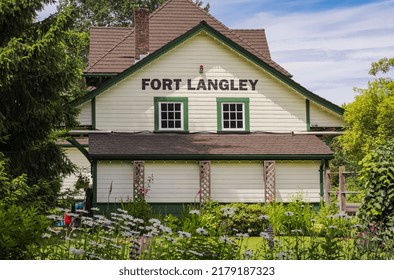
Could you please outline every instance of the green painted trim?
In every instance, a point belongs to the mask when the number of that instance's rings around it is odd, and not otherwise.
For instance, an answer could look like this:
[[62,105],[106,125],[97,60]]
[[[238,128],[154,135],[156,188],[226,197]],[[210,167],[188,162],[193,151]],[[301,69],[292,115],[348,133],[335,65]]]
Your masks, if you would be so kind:
[[94,98],[96,97],[92,98],[91,103],[91,119],[92,123],[91,123],[93,131],[94,130],[96,129],[96,98]]
[[[65,144],[58,144],[58,146],[65,148],[76,148],[73,144],[69,143],[70,144],[63,143]],[[88,148],[90,146],[86,144],[80,144],[80,146],[84,148]]]
[[224,154],[222,155],[198,155],[194,154],[190,155],[185,154],[179,155],[159,155],[155,154],[133,155],[97,155],[91,154],[90,157],[99,160],[311,160],[332,159],[333,155],[324,154],[306,155],[294,155],[278,154],[268,155],[270,154],[262,155],[255,154],[247,155],[239,155],[241,154],[233,155]]
[[[155,132],[164,133],[174,132],[183,133],[187,133],[189,132],[188,105],[188,98],[186,97],[154,97],[154,115],[155,113],[154,120],[154,130]],[[178,102],[183,103],[183,129],[181,130],[160,130],[159,121],[159,102]]]
[[93,183],[92,185],[93,191],[93,204],[96,204],[97,202],[97,161],[95,160],[94,159],[91,163],[91,171]]
[[[249,98],[220,98],[220,97],[216,99],[217,105],[217,131],[221,133],[238,133],[236,132],[245,133],[249,133],[250,131],[250,108],[249,104],[250,104]],[[243,103],[244,105],[245,113],[244,111],[245,121],[245,129],[243,130],[223,130],[222,123],[222,103]]]
[[323,159],[322,158],[319,170],[320,178],[320,200],[323,201],[324,201],[324,168],[325,160]]
[[71,137],[69,138],[67,138],[67,140],[71,145],[75,147],[86,157],[89,162],[90,162],[89,152],[85,149],[85,147],[78,142],[78,141]]
[[310,121],[310,102],[307,98],[306,100],[306,125],[307,131],[310,131],[311,130]]
[[97,96],[111,87],[150,63],[195,35],[202,31],[206,32],[217,39],[224,44],[233,49],[266,71],[303,95],[308,99],[315,102],[340,115],[344,115],[344,109],[313,93],[302,86],[287,76],[266,63],[259,58],[243,48],[210,26],[205,21],[201,21],[198,25],[182,35],[170,42],[129,68],[106,82],[98,88],[90,92],[80,99],[73,101],[71,105],[76,106],[80,105]]

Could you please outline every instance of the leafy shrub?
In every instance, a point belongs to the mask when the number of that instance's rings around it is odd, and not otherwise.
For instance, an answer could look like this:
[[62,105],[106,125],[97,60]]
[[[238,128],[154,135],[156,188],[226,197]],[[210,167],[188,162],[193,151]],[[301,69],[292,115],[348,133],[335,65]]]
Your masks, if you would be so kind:
[[[364,157],[364,158],[361,162],[360,180],[365,190],[365,196],[359,212],[362,220],[365,225],[380,223],[383,227],[392,228],[394,227],[394,168],[393,164],[394,160],[394,138],[385,144],[380,146],[376,149]],[[392,230],[392,237],[394,237],[394,233]]]
[[38,244],[40,241],[44,232],[49,224],[48,220],[35,208],[31,207],[30,208],[14,205],[6,205],[4,202],[0,201],[0,219],[1,223],[0,230],[0,259],[29,259],[33,256],[30,254],[29,247],[33,244]]

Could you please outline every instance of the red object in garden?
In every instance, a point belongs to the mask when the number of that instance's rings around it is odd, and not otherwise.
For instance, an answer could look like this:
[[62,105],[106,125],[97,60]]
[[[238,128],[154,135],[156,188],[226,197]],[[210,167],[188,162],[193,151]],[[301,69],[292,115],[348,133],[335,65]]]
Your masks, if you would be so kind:
[[68,226],[70,225],[72,220],[70,216],[67,214],[66,213],[64,220],[65,225]]

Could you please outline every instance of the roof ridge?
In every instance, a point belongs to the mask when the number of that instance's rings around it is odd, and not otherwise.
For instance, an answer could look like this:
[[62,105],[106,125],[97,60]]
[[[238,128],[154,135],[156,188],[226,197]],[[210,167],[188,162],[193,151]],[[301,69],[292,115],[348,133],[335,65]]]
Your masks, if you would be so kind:
[[125,28],[129,28],[131,29],[129,34],[127,35],[116,44],[108,51],[101,57],[95,61],[92,65],[88,67],[85,71],[86,72],[90,70],[92,68],[99,62],[102,60],[108,55],[117,47],[122,43],[131,35],[134,33],[134,27],[122,27]]

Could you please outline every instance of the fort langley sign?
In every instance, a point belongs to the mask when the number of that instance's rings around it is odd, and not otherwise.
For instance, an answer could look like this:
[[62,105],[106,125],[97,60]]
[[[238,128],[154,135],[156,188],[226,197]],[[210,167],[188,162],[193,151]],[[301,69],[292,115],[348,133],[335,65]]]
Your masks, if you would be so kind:
[[148,88],[155,90],[179,90],[183,85],[187,86],[187,90],[194,91],[246,91],[250,90],[255,91],[258,80],[242,79],[237,80],[231,79],[200,79],[196,82],[191,79],[187,79],[185,84],[182,79],[150,79],[146,78],[142,80],[142,90],[146,90]]

